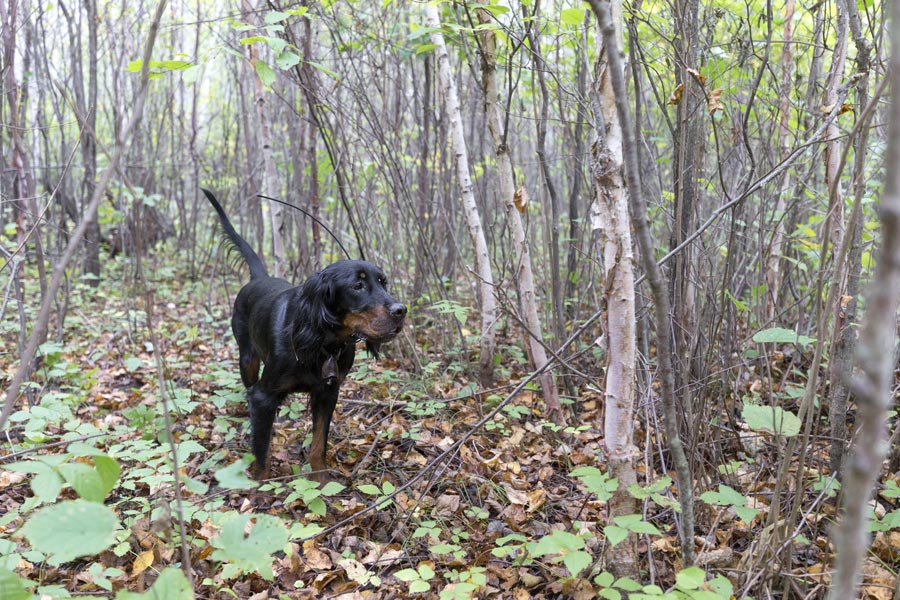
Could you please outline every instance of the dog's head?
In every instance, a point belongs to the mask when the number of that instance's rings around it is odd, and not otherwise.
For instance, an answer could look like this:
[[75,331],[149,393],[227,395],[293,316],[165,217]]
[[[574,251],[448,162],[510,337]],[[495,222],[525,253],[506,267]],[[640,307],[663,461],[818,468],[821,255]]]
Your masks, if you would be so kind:
[[316,304],[317,317],[337,334],[338,338],[364,340],[369,351],[374,354],[378,352],[380,345],[391,340],[401,331],[407,311],[406,306],[393,297],[387,290],[387,278],[379,268],[369,262],[354,260],[342,260],[331,265],[309,279],[303,286],[303,294],[307,300]]

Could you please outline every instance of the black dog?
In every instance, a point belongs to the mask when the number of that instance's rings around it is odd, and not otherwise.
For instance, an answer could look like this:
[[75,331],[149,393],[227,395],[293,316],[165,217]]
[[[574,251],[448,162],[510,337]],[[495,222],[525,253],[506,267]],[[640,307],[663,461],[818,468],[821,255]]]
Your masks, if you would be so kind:
[[[251,420],[252,451],[256,460],[251,473],[258,479],[268,476],[271,434],[278,407],[289,393],[308,392],[313,416],[313,435],[309,458],[313,478],[325,480],[327,437],[340,386],[353,365],[356,341],[364,341],[370,353],[377,355],[380,345],[393,339],[401,330],[408,309],[388,293],[384,273],[370,262],[351,260],[338,261],[308,279],[302,286],[294,287],[285,280],[269,276],[259,256],[236,231],[212,193],[204,189],[205,195],[218,214],[225,234],[249,266],[251,279],[236,296],[232,320],[232,329],[239,348],[239,363],[242,380],[246,388]],[[266,366],[259,378],[260,360]]]

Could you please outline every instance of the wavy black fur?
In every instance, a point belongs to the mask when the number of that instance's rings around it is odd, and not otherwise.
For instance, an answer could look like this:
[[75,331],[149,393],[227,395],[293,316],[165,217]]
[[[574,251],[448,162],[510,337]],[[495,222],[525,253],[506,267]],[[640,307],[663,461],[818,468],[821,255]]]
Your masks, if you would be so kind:
[[[278,407],[288,394],[308,391],[313,418],[313,438],[309,458],[314,477],[324,479],[327,438],[340,386],[352,367],[357,342],[362,340],[373,355],[377,355],[382,344],[394,338],[402,327],[407,309],[387,291],[385,274],[377,267],[365,261],[341,260],[311,276],[303,285],[295,287],[285,280],[269,276],[259,256],[235,230],[224,211],[211,192],[203,190],[218,215],[227,238],[249,266],[251,279],[237,294],[232,315],[232,329],[238,345],[240,373],[247,392],[251,423],[251,447],[256,460],[253,471],[256,477],[266,477],[272,428]],[[260,363],[266,364],[260,377]]]

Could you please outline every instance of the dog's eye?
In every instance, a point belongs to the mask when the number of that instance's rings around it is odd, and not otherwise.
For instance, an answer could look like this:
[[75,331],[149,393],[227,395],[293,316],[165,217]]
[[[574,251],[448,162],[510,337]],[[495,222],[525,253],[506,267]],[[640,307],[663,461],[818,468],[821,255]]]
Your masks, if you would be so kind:
[[378,280],[380,284],[384,287],[388,287],[387,286],[388,283],[386,278],[384,277],[380,277]]
[[351,289],[358,291],[360,291],[364,289],[366,284],[362,281],[358,281],[352,285]]

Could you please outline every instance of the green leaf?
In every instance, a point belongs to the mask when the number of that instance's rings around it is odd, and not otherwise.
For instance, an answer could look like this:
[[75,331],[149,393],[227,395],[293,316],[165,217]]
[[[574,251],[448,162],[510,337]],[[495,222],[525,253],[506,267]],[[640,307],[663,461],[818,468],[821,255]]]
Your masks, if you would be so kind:
[[244,470],[252,461],[252,457],[246,456],[240,460],[235,462],[227,467],[220,469],[215,472],[215,477],[221,487],[227,489],[250,489],[258,487],[259,483],[251,479],[245,475]]
[[67,463],[60,466],[58,469],[62,476],[83,499],[93,502],[102,503],[108,491],[103,480],[97,470],[87,464],[79,463]]
[[258,36],[251,36],[243,38],[239,41],[239,44],[244,45],[249,45],[257,43],[265,43],[267,39],[266,36],[262,36],[256,35]]
[[578,551],[567,552],[563,557],[563,563],[569,571],[573,577],[577,577],[582,570],[591,564],[593,558],[588,552],[577,550]]
[[370,484],[364,484],[357,487],[358,490],[363,493],[369,495],[381,495],[381,490],[377,486]]
[[275,73],[268,64],[261,60],[256,60],[255,69],[257,74],[265,86],[270,86],[276,82],[276,75]]
[[416,570],[420,573],[422,580],[428,580],[432,579],[435,575],[435,571],[427,564],[423,563],[418,566]]
[[330,496],[339,493],[345,489],[345,486],[335,481],[332,481],[325,484],[325,485],[321,490],[321,494],[326,496]]
[[627,577],[623,577],[614,582],[614,587],[630,592],[635,592],[641,590],[643,586],[639,583],[632,579]]
[[757,343],[796,343],[804,346],[814,343],[815,339],[807,336],[803,336],[791,330],[783,328],[776,327],[763,330],[756,333],[751,339]]
[[104,454],[93,456],[94,467],[99,475],[104,488],[103,498],[115,487],[118,480],[120,472],[120,468],[117,462],[112,458]]
[[535,542],[528,545],[529,550],[533,556],[542,556],[550,554],[557,554],[567,551],[580,550],[584,547],[585,543],[583,538],[569,532],[560,530],[555,530]]
[[194,65],[184,70],[182,77],[185,83],[189,85],[196,83],[200,79],[201,69],[200,65]]
[[628,526],[628,529],[634,533],[652,535],[662,535],[655,525],[651,523],[645,521],[641,521]]
[[594,578],[594,583],[601,587],[607,587],[611,586],[615,578],[612,574],[606,571],[603,571]]
[[743,522],[750,523],[760,512],[759,510],[751,507],[743,506],[732,506],[732,509]]
[[126,67],[126,72],[141,72],[143,65],[143,59],[135,59],[137,60],[130,61]]
[[[211,545],[217,548],[211,555],[211,559],[229,563],[237,574],[256,571],[266,580],[271,580],[275,577],[272,569],[273,553],[282,549],[288,541],[288,533],[283,523],[276,517],[264,514],[252,515],[237,515],[226,522],[218,536],[210,540]],[[246,528],[251,518],[255,519],[247,533]]]
[[335,72],[329,69],[325,66],[319,63],[312,61],[308,61],[308,64],[332,78],[336,80],[340,79],[339,75]]
[[718,492],[708,491],[701,495],[700,499],[708,504],[712,504],[721,506],[738,505],[745,505],[747,502],[747,498],[739,493],[728,485],[718,484]]
[[430,590],[430,585],[427,581],[419,580],[415,580],[410,583],[409,589],[410,593],[422,593],[426,592]]
[[188,61],[178,60],[164,60],[162,61],[151,61],[151,67],[153,67],[163,71],[167,71],[184,70],[194,65]]
[[572,26],[579,26],[583,23],[585,16],[584,10],[577,8],[569,8],[561,10],[560,19],[562,23]]
[[51,502],[55,501],[63,485],[63,481],[59,474],[54,470],[52,466],[40,461],[21,461],[4,465],[4,469],[14,472],[34,475],[30,482],[30,486],[35,496],[39,498],[42,502]]
[[775,407],[745,404],[742,411],[742,416],[748,427],[755,431],[763,431],[780,435],[786,437],[796,436],[801,431],[801,422],[797,416],[779,407]]
[[60,476],[56,471],[51,470],[47,472],[38,474],[34,476],[30,483],[33,493],[43,502],[51,502],[55,501],[61,490],[64,482]]
[[420,579],[420,574],[416,570],[411,568],[407,568],[394,573],[394,576],[402,581],[408,582]]
[[310,538],[321,532],[324,528],[320,525],[313,523],[302,523],[298,522],[292,526],[289,535],[290,539],[303,539]]
[[701,587],[706,579],[706,574],[704,570],[698,567],[690,567],[681,571],[676,574],[676,585],[679,589],[686,590],[695,590]]
[[22,529],[22,533],[34,549],[52,557],[49,562],[53,565],[58,565],[76,558],[96,554],[108,548],[115,540],[114,532],[119,520],[111,509],[101,504],[84,500],[74,500],[61,502],[38,510],[30,517]]
[[510,11],[509,7],[497,4],[482,4],[477,7],[494,15],[504,14]]
[[289,13],[277,11],[270,11],[265,15],[264,20],[266,24],[273,24],[278,23],[290,17]]
[[30,582],[17,576],[16,574],[9,570],[0,568],[0,597],[4,600],[28,600],[32,597],[31,593],[27,591],[26,584]]
[[628,533],[626,529],[613,525],[604,527],[604,534],[611,546],[615,546],[626,538]]
[[138,593],[121,590],[116,595],[116,600],[155,600],[159,599],[172,600],[194,600],[194,595],[189,582],[182,571],[174,567],[168,567],[162,571],[150,588],[145,593]]
[[291,68],[300,63],[300,57],[297,53],[287,49],[279,54],[276,60],[276,66],[281,70],[286,70]]
[[732,583],[725,577],[721,575],[718,575],[710,581],[708,585],[712,590],[722,598],[731,598],[734,592]]

